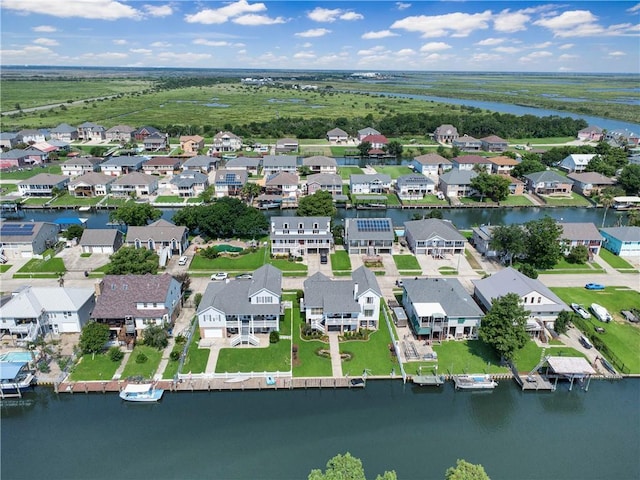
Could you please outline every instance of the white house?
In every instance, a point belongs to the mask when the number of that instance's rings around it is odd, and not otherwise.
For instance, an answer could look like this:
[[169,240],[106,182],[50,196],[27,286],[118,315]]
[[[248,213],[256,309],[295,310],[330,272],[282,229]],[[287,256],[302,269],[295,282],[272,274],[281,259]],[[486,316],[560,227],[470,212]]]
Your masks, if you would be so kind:
[[584,172],[590,160],[597,156],[595,154],[570,154],[561,161],[559,166],[564,170],[570,173],[577,172],[577,173]]

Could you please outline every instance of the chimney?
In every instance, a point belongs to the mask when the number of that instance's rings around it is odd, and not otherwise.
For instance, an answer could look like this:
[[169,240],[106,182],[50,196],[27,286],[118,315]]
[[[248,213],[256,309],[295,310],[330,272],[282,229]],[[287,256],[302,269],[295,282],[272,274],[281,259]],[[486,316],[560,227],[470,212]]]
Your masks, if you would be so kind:
[[358,292],[358,283],[354,283],[354,300],[357,300]]
[[95,283],[94,286],[95,295],[96,297],[100,295],[101,295],[103,288],[103,283],[104,283],[102,279],[101,279]]

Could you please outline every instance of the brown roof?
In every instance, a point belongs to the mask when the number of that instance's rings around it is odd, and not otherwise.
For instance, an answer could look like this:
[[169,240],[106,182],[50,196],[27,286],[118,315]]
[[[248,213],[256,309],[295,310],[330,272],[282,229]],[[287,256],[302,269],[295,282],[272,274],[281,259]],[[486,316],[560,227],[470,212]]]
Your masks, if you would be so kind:
[[486,164],[490,162],[487,158],[477,155],[464,155],[453,158],[453,162],[459,164]]
[[490,162],[496,165],[503,166],[513,166],[518,165],[518,161],[512,158],[505,156],[500,156],[496,157],[490,158],[489,159]]
[[177,165],[181,163],[180,159],[172,157],[165,157],[159,156],[161,157],[155,157],[145,162],[144,162],[143,166],[173,166]]
[[424,165],[434,164],[437,165],[441,164],[445,165],[449,165],[452,163],[447,159],[438,154],[434,153],[428,153],[430,154],[421,155],[414,158],[415,160]]
[[[174,279],[170,274],[166,273],[161,275],[105,275],[101,283],[101,293],[97,296],[92,318],[100,319],[115,318],[123,318],[127,316],[138,317],[143,313],[136,308],[136,303],[140,302],[147,303],[165,303],[171,283]],[[168,312],[165,308],[155,310],[145,309],[143,315],[153,318],[161,316]]]
[[615,183],[612,179],[601,174],[596,172],[587,172],[575,173],[575,172],[567,175],[567,177],[573,180],[577,181],[581,183],[589,183],[597,185],[612,185]]

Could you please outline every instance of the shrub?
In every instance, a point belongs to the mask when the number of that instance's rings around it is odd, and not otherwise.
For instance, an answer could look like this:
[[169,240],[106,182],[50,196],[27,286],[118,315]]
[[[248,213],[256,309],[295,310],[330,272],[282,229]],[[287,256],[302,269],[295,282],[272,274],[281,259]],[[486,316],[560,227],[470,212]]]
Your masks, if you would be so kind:
[[178,361],[180,358],[180,354],[182,353],[178,350],[173,350],[170,354],[169,356],[171,361]]
[[197,309],[202,298],[202,293],[199,292],[194,295],[194,304],[196,309]]
[[120,348],[114,346],[109,349],[108,354],[109,357],[111,361],[115,362],[119,362],[123,359],[124,355],[124,354],[120,349]]
[[277,331],[271,331],[269,335],[269,343],[274,344],[279,342],[280,338],[279,332]]
[[587,247],[583,245],[579,245],[572,248],[569,253],[566,257],[567,262],[573,264],[583,264],[587,262],[589,258],[589,251]]
[[50,367],[48,363],[44,361],[40,361],[37,366],[38,370],[44,373],[49,373],[50,371]]
[[539,276],[537,271],[532,265],[528,264],[520,264],[518,267],[518,271],[523,274],[530,278],[535,279]]
[[139,353],[136,357],[135,362],[139,364],[145,363],[148,361],[148,357],[143,353]]
[[181,345],[186,343],[187,339],[183,334],[180,334],[175,337],[175,343]]
[[67,356],[66,356],[59,358],[57,361],[58,367],[59,367],[61,371],[65,371],[67,367],[71,364],[71,357]]
[[296,290],[296,298],[299,303],[301,299],[304,298],[304,291],[302,290]]
[[210,259],[214,259],[218,257],[219,253],[214,246],[211,246],[204,249],[200,250],[200,254],[205,258]]

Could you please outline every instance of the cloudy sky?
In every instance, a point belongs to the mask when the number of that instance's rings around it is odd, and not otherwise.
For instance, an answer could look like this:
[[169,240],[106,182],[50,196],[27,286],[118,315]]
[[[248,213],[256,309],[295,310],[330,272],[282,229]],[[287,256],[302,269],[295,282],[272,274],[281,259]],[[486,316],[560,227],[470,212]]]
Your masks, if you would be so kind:
[[254,2],[247,0],[226,2],[203,0],[198,1],[58,0],[0,0],[0,65],[35,65],[317,69],[360,70],[544,71],[553,72],[640,72],[640,2],[593,1],[548,3],[507,1],[336,1],[314,2],[293,0]]

